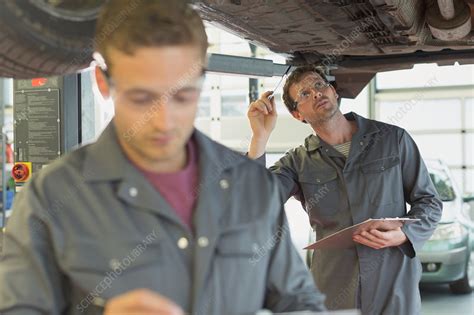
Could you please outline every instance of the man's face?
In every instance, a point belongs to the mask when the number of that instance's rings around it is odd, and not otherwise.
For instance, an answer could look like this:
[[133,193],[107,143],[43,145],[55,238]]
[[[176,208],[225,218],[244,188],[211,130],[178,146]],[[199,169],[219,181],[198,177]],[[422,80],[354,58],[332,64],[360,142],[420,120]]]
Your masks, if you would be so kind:
[[304,120],[310,124],[319,124],[329,120],[338,112],[339,108],[336,93],[333,87],[327,84],[317,73],[310,72],[302,76],[300,81],[290,86],[289,93],[291,98],[296,101],[297,105],[294,115],[294,117],[302,121]]
[[133,55],[127,55],[115,49],[109,49],[108,57],[111,64],[110,79],[111,90],[115,105],[115,115],[114,120],[120,144],[129,158],[141,167],[152,169],[159,163],[165,164],[184,155],[186,144],[193,131],[194,120],[196,115],[202,80],[203,58],[200,48],[193,46],[166,46],[164,47],[147,47],[136,49]]

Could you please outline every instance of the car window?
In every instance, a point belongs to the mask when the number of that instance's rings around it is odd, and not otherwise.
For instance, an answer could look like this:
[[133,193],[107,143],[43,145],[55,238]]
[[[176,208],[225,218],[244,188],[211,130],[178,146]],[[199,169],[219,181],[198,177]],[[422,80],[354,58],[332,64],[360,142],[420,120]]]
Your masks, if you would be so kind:
[[453,201],[455,198],[455,193],[451,181],[448,176],[448,175],[442,172],[436,171],[430,171],[430,176],[433,183],[442,201]]

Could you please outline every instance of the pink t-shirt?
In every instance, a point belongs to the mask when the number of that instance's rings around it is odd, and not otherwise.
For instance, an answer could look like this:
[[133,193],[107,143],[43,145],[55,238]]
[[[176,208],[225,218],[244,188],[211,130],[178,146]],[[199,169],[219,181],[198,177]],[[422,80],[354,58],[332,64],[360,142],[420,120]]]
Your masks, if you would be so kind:
[[194,206],[197,198],[196,194],[199,176],[198,171],[198,156],[197,145],[194,137],[191,137],[186,147],[187,153],[187,164],[184,169],[173,173],[157,173],[148,171],[141,169],[146,177],[155,188],[164,198],[185,224],[193,231],[193,226],[192,222]]

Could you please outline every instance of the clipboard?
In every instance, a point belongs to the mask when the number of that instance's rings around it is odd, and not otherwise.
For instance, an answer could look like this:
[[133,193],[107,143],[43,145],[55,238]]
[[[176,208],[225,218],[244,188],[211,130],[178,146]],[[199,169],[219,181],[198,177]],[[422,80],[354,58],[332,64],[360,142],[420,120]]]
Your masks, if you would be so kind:
[[400,218],[396,217],[396,218],[369,219],[360,223],[351,226],[325,237],[318,241],[305,247],[306,250],[325,249],[343,249],[355,246],[355,243],[352,238],[354,234],[359,234],[364,231],[368,231],[374,229],[385,231],[392,230],[401,227],[405,224],[408,224],[420,221],[420,219],[406,218]]

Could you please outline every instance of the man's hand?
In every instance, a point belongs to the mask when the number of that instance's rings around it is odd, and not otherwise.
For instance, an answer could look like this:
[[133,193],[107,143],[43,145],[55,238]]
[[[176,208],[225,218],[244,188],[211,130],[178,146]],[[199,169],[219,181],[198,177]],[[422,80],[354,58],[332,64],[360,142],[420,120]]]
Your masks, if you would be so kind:
[[270,99],[268,98],[272,93],[272,91],[264,92],[259,99],[250,104],[247,114],[253,134],[249,150],[249,158],[257,158],[262,155],[265,151],[266,144],[276,124],[277,116],[275,101],[274,96]]
[[253,136],[260,139],[263,138],[268,138],[273,130],[276,124],[277,115],[275,101],[274,96],[270,99],[268,98],[272,93],[272,91],[268,91],[263,93],[259,99],[251,103],[248,110],[247,116],[248,116],[253,134]]
[[389,247],[399,246],[407,241],[407,237],[401,229],[402,228],[398,228],[394,230],[385,231],[381,231],[374,229],[367,232],[365,231],[359,234],[353,236],[353,240],[358,243],[362,244],[375,249],[379,249]]
[[137,289],[139,290],[134,290],[114,298],[107,302],[105,308],[104,315],[183,315],[181,308],[168,299],[158,294],[146,289]]

